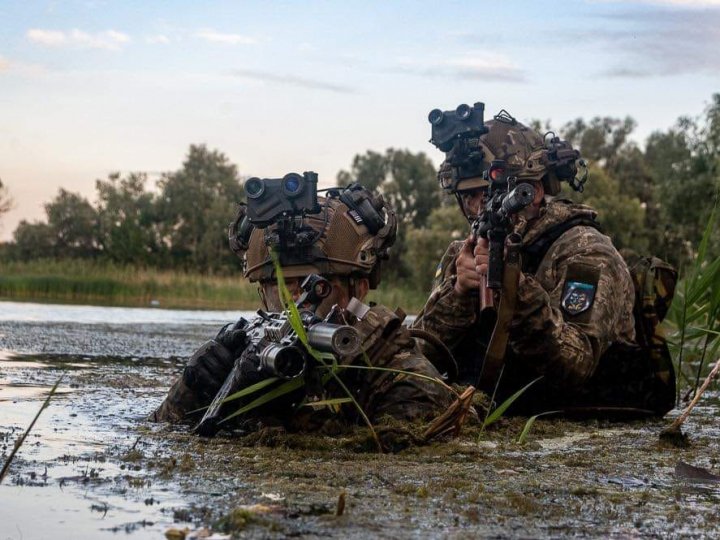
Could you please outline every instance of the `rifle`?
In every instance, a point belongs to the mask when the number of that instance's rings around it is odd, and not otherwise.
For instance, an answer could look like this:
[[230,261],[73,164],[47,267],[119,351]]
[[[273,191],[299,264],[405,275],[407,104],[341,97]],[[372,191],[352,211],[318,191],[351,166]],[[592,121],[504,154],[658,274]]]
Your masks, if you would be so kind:
[[[478,386],[486,387],[494,387],[502,367],[509,334],[509,327],[515,307],[516,295],[520,271],[520,258],[521,238],[512,232],[512,217],[531,204],[535,196],[535,189],[531,184],[523,183],[517,184],[517,178],[505,175],[506,165],[503,160],[493,160],[488,170],[484,172],[485,179],[489,182],[487,203],[484,210],[472,226],[473,235],[476,239],[480,237],[488,239],[488,271],[480,287],[480,313],[488,327],[494,327],[493,332],[482,362],[482,366],[478,366]],[[499,306],[495,309],[494,294],[498,290],[502,291]]]
[[354,356],[359,353],[361,341],[359,333],[352,326],[335,324],[328,322],[334,311],[323,320],[314,313],[322,300],[330,295],[332,287],[328,280],[313,273],[305,279],[301,286],[304,292],[296,303],[309,347],[305,346],[293,328],[287,312],[273,313],[258,310],[257,316],[250,321],[241,318],[231,329],[245,331],[245,349],[235,361],[233,367],[194,431],[202,437],[213,437],[219,430],[226,408],[226,398],[236,392],[272,377],[284,380],[294,379],[308,374],[314,359],[309,349],[341,356]]

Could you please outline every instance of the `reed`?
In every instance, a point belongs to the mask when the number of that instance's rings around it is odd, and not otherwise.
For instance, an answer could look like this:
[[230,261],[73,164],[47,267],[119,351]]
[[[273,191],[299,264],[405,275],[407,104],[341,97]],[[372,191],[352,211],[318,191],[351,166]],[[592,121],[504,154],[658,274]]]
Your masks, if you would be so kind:
[[[52,302],[131,306],[138,307],[152,305],[171,308],[226,309],[253,310],[261,306],[256,286],[238,275],[216,275],[131,266],[124,266],[100,261],[76,260],[45,260],[26,262],[0,262],[0,299],[8,300]],[[388,283],[372,293],[370,299],[392,307],[402,307],[406,312],[413,313],[420,310],[429,291],[417,291],[402,283]]]

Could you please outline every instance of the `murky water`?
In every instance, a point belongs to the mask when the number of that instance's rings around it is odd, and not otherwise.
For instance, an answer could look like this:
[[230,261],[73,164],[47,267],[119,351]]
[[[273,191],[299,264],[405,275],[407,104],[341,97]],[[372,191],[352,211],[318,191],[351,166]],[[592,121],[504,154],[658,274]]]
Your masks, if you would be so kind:
[[[199,440],[182,429],[149,424],[143,419],[162,399],[167,388],[191,351],[239,313],[62,306],[0,302],[0,449],[2,462],[43,402],[50,387],[63,374],[63,383],[19,452],[0,488],[0,539],[163,538],[168,528],[233,527],[250,537],[320,536],[361,538],[488,537],[717,537],[720,533],[717,515],[720,484],[678,478],[674,469],[680,460],[718,473],[720,432],[718,391],[713,390],[687,424],[693,445],[685,449],[661,446],[657,434],[666,421],[621,423],[538,420],[526,446],[515,443],[525,419],[509,419],[481,436],[472,428],[460,439],[424,447],[412,447],[395,455],[378,455],[367,450],[372,447],[362,433],[346,433],[333,437],[286,435],[269,431],[250,441],[221,436],[209,441]],[[334,516],[342,493],[346,504],[342,517]]]

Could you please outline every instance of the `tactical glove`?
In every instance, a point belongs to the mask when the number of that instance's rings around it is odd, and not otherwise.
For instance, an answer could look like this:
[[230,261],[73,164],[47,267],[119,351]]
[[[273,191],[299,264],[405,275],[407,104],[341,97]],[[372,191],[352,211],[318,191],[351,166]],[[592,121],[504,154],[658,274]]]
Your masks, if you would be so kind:
[[221,329],[216,338],[205,343],[195,352],[184,369],[182,377],[186,386],[194,392],[202,403],[209,403],[215,396],[233,367],[235,359],[240,355],[245,347],[246,332],[242,329],[247,323],[243,318],[236,323],[227,325]]

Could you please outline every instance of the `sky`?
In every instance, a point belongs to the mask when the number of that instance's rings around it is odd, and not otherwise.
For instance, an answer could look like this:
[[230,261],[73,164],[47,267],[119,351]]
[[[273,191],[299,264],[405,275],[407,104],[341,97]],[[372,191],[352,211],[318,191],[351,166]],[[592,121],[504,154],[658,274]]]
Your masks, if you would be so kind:
[[0,1],[0,177],[15,201],[14,209],[0,220],[0,241],[9,240],[19,221],[44,219],[43,204],[53,199],[60,187],[95,199],[95,180],[114,172],[148,171],[151,178],[180,168],[190,144],[203,143],[226,154],[244,176],[280,177],[292,171],[316,170],[322,186],[333,185],[338,171],[349,167],[354,154],[393,147],[425,152],[438,165],[442,156],[429,142],[427,114],[432,108],[451,109],[462,103],[485,102],[487,118],[504,108],[520,120],[551,120],[556,127],[576,118],[633,116],[639,125],[633,136],[640,145],[652,131],[669,129],[681,115],[699,116],[714,93],[720,91],[720,0],[430,1],[153,1]]

